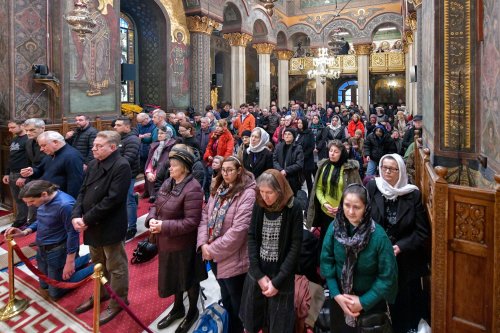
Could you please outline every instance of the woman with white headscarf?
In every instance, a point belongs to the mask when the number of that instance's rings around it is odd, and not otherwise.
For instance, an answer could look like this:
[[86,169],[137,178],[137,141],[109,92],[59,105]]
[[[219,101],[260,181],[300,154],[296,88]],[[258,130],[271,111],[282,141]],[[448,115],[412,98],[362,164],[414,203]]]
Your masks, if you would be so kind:
[[390,307],[394,333],[406,333],[417,328],[421,318],[428,320],[429,310],[428,300],[422,287],[421,279],[429,274],[430,248],[430,227],[426,212],[421,199],[421,194],[416,186],[409,184],[405,164],[401,156],[397,154],[387,154],[381,158],[379,164],[380,176],[370,181],[367,187],[371,202],[371,215],[374,220],[383,227],[392,243],[398,266],[398,293],[395,303]]
[[250,143],[248,148],[244,150],[243,155],[243,164],[245,169],[253,173],[256,179],[265,171],[273,167],[272,152],[268,149],[267,145],[269,141],[269,135],[263,128],[257,127],[252,130],[250,138]]

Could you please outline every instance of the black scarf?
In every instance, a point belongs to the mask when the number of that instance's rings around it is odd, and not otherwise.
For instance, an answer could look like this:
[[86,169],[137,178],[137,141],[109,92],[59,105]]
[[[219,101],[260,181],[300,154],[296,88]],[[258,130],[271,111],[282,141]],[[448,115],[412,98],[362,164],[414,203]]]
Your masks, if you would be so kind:
[[[328,159],[325,163],[323,167],[322,186],[326,190],[328,181],[330,181],[329,195],[337,200],[337,188],[341,170],[342,165],[348,160],[348,154],[346,149],[342,149],[340,159],[336,162],[332,162]],[[331,168],[333,168],[332,176],[330,180],[328,176],[330,173]]]
[[344,246],[346,253],[346,260],[342,269],[341,280],[342,293],[348,294],[352,294],[353,286],[353,275],[359,253],[367,246],[370,240],[371,236],[375,229],[375,223],[371,218],[371,209],[370,204],[367,204],[365,212],[359,225],[355,228],[352,236],[349,236],[349,227],[350,223],[345,216],[343,210],[343,198],[339,204],[339,208],[334,221],[334,237],[338,242]]

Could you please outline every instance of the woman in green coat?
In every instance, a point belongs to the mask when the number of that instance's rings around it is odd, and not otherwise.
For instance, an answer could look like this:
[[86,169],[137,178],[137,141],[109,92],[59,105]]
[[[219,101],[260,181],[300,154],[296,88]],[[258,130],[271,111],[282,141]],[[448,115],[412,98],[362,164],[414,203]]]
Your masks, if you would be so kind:
[[387,328],[369,332],[387,332],[390,327],[390,321],[387,315],[387,302],[393,302],[397,293],[397,265],[391,243],[383,229],[371,219],[367,191],[362,185],[352,184],[344,190],[334,222],[328,228],[323,244],[320,261],[321,274],[326,279],[330,294],[331,332],[364,332],[363,327],[372,328],[377,325]]

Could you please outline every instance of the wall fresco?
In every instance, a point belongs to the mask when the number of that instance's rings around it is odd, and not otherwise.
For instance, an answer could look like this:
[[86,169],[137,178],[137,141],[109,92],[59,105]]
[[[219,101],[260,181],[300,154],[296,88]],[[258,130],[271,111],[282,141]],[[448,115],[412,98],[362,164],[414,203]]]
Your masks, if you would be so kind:
[[2,80],[0,80],[0,119],[4,120],[10,118],[9,111],[9,105],[10,101],[9,94],[10,91],[9,86],[10,77],[9,64],[9,59],[10,59],[8,51],[9,41],[9,28],[8,5],[7,0],[0,0],[0,77],[5,78]]

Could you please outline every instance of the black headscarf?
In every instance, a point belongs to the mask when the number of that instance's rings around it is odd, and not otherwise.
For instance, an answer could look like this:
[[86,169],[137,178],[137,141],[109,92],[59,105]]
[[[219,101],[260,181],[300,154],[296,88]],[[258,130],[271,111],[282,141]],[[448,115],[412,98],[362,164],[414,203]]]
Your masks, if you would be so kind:
[[[325,190],[327,187],[327,183],[330,182],[329,195],[337,200],[337,189],[342,166],[348,159],[348,153],[345,147],[342,144],[340,159],[336,162],[332,162],[329,158],[325,163],[323,167],[322,185]],[[328,176],[332,167],[333,169],[331,180]]]

